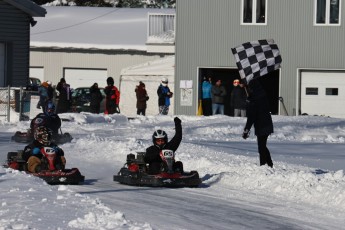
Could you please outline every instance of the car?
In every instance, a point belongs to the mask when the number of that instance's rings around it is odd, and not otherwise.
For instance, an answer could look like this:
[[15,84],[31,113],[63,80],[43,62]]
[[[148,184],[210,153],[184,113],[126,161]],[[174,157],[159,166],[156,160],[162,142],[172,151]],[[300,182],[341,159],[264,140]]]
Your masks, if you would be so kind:
[[38,91],[38,88],[41,84],[41,80],[37,78],[31,77],[29,79],[29,83],[26,88],[29,91]]
[[[80,87],[72,90],[72,104],[71,108],[72,112],[79,112],[77,113],[84,112],[90,112],[90,99],[91,101],[90,88],[88,87]],[[100,113],[103,113],[105,109],[105,95],[104,90],[103,88],[99,88],[103,96],[103,100],[101,101],[100,108]]]

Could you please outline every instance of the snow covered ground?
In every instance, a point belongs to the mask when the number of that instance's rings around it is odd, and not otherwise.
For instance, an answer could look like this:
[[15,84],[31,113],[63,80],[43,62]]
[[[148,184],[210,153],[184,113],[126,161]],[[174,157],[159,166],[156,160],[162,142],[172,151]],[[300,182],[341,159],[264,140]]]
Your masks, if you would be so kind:
[[[179,189],[136,187],[122,185],[112,181],[112,176],[117,173],[124,163],[128,153],[143,150],[151,144],[151,135],[155,129],[160,128],[166,130],[170,138],[174,135],[173,116],[142,116],[129,120],[121,115],[112,115],[70,114],[60,115],[70,121],[64,121],[62,125],[63,132],[69,132],[74,138],[72,142],[60,146],[66,151],[67,167],[78,167],[86,179],[84,185],[74,186],[51,186],[39,179],[15,170],[0,168],[0,229],[345,229],[345,179],[344,175],[345,163],[345,120],[325,117],[303,116],[295,117],[273,116],[275,133],[270,136],[268,144],[274,163],[274,169],[264,166],[258,166],[258,156],[255,136],[251,134],[250,139],[242,140],[241,135],[246,119],[223,116],[202,117],[198,116],[180,116],[183,127],[183,140],[177,152],[177,159],[183,161],[185,170],[198,170],[203,182],[199,188],[183,188]],[[30,122],[0,122],[0,161],[5,162],[7,152],[23,149],[25,145],[11,141],[11,136],[17,131],[26,131]]]

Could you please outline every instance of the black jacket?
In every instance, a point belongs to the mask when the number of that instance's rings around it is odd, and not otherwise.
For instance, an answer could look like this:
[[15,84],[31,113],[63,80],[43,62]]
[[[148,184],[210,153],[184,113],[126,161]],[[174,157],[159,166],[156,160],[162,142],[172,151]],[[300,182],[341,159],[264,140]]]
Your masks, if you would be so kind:
[[[175,152],[178,148],[182,140],[182,129],[181,122],[176,122],[175,120],[175,136],[162,148],[165,149],[171,150]],[[145,162],[150,164],[156,162],[162,162],[162,160],[160,156],[160,151],[163,149],[161,149],[155,145],[152,145],[146,149],[146,153],[144,158]]]
[[57,135],[61,126],[61,121],[60,117],[56,114],[51,115],[49,116],[44,113],[40,113],[31,121],[30,126],[31,132],[34,133],[34,131],[37,127],[42,126],[44,126],[52,130],[53,134],[53,135]]
[[258,80],[251,80],[248,87],[249,95],[247,102],[247,120],[246,124],[245,129],[250,130],[253,124],[255,129],[255,136],[267,136],[273,133],[273,124],[267,97]]
[[90,89],[90,97],[91,95],[90,102],[90,112],[95,113],[100,113],[100,104],[103,99],[103,96],[99,88],[97,87],[92,86]]
[[246,102],[247,96],[245,91],[244,88],[240,87],[241,86],[238,86],[234,87],[231,93],[231,104],[234,109],[246,109]]

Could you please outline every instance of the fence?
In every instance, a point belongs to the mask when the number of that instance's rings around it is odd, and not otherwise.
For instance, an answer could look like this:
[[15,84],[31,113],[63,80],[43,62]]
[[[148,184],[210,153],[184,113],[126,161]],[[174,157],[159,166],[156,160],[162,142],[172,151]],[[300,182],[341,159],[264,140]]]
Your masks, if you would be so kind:
[[12,87],[8,87],[6,88],[0,88],[0,120],[4,121],[8,121],[14,120],[15,117],[19,117],[19,121],[29,120],[30,118],[30,109],[31,99],[32,95],[37,95],[37,92],[24,90],[23,89],[22,87],[18,88]]

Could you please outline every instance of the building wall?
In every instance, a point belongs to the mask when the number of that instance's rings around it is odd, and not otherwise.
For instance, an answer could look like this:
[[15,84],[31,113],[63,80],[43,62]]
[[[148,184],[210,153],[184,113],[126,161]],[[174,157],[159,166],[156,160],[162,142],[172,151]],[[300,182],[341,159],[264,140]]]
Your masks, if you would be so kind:
[[26,86],[28,80],[29,66],[29,43],[30,35],[29,20],[29,16],[22,11],[15,7],[0,0],[0,42],[5,44],[5,72],[6,70],[5,79],[5,86],[9,85],[17,87],[18,86]]
[[[42,50],[36,49],[31,49],[30,56],[30,67],[43,67],[44,71],[44,80],[50,80],[56,85],[63,76],[64,68],[74,68],[97,69],[106,69],[109,77],[110,76],[114,77],[115,85],[119,86],[119,83],[121,70],[130,66],[140,64],[166,56],[166,54],[147,54],[146,52],[132,51],[102,51],[96,50],[92,51],[88,50],[62,50],[46,49]],[[103,83],[99,82],[99,87],[105,86],[106,82]]]
[[345,71],[345,54],[344,50],[345,30],[345,19],[344,1],[341,10],[341,26],[313,26],[314,0],[267,0],[267,26],[241,25],[240,20],[241,0],[187,0],[177,0],[176,17],[176,52],[175,95],[177,99],[180,97],[178,88],[180,80],[193,80],[193,106],[181,106],[179,99],[175,104],[175,114],[182,114],[195,115],[197,108],[197,68],[202,66],[211,67],[221,67],[236,68],[234,57],[230,49],[247,41],[269,38],[273,38],[280,48],[282,59],[280,94],[283,98],[289,114],[296,114],[298,101],[298,90],[299,85],[298,78],[298,69],[324,69]]

